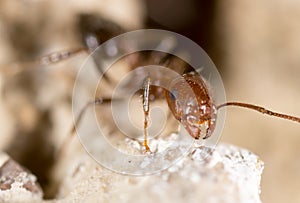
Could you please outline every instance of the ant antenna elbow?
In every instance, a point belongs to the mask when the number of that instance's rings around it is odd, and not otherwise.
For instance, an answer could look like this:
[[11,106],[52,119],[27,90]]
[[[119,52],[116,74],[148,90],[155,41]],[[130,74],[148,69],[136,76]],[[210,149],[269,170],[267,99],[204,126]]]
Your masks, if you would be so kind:
[[267,115],[277,117],[288,120],[294,121],[300,123],[300,119],[299,117],[295,117],[290,115],[283,114],[275,112],[272,111],[259,106],[254,105],[246,103],[234,102],[229,102],[222,104],[216,107],[218,111],[219,109],[227,106],[234,106],[251,109]]

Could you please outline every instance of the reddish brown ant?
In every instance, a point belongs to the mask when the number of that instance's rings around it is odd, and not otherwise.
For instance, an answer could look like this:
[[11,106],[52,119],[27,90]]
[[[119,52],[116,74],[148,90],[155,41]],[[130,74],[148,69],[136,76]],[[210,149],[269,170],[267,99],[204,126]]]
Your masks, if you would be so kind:
[[[171,111],[174,116],[178,121],[182,123],[191,136],[199,140],[201,131],[200,125],[206,123],[206,130],[205,135],[203,139],[209,138],[214,130],[216,122],[217,116],[217,111],[221,108],[228,106],[234,106],[246,108],[254,110],[264,114],[281,118],[288,120],[294,121],[300,123],[300,118],[292,116],[271,111],[262,107],[246,103],[236,102],[229,102],[216,106],[213,102],[208,90],[207,86],[201,76],[201,75],[194,72],[190,73],[187,73],[182,76],[185,80],[181,80],[173,86],[171,91],[165,91],[166,100]],[[190,106],[178,106],[179,102],[176,102],[176,98],[178,94],[185,94],[185,97],[188,100],[193,98],[195,94],[197,102]],[[186,92],[181,83],[187,82],[190,87],[193,91],[193,95],[186,94]],[[147,106],[144,110],[145,116],[145,123],[148,119],[149,104],[150,103],[146,102]],[[148,88],[150,88],[149,81],[148,79],[146,84],[144,93],[149,92]],[[148,151],[149,147],[147,146],[146,133],[145,134],[144,145]],[[147,100],[148,96],[144,94],[143,98]],[[192,115],[192,121],[188,120]],[[185,110],[189,108],[188,112]],[[176,92],[176,95],[173,93]],[[147,127],[146,123],[145,128]]]
[[[210,137],[215,128],[217,117],[217,113],[219,109],[228,106],[236,106],[251,109],[261,113],[293,121],[300,123],[300,118],[271,111],[259,106],[245,103],[235,102],[228,102],[217,106],[212,99],[208,89],[207,85],[200,75],[177,58],[169,54],[161,53],[145,52],[138,55],[139,59],[131,61],[130,67],[133,69],[139,65],[152,64],[165,65],[183,76],[168,90],[163,89],[164,93],[163,93],[156,88],[151,86],[151,78],[146,78],[142,89],[144,118],[144,140],[143,144],[147,152],[150,151],[147,141],[149,113],[151,99],[151,95],[155,95],[152,98],[164,98],[167,102],[170,110],[175,118],[180,122],[191,136],[196,139],[205,139]],[[9,69],[4,69],[3,73],[10,74],[14,74],[19,71],[41,65],[48,65],[60,62],[82,53],[89,53],[96,48],[95,47],[103,42],[103,41],[98,41],[98,33],[94,34],[93,31],[86,32],[84,37],[87,47],[79,48],[67,51],[57,52],[45,56],[35,61],[14,66]],[[82,116],[88,107],[92,105],[96,105],[111,102],[111,99],[107,98],[99,98],[94,101],[87,103],[80,112],[78,117],[77,117],[69,135],[73,135],[75,131],[75,127],[80,123]],[[178,101],[178,95],[184,95],[184,98],[191,101],[195,95],[197,102],[191,102],[189,106],[180,106]],[[192,90],[192,94],[187,93],[182,83],[187,83]],[[204,124],[205,129],[204,136],[201,137],[201,128]],[[67,138],[61,149],[63,149],[65,144],[68,141]],[[105,36],[104,41],[111,36]],[[102,71],[100,67],[98,71]],[[115,31],[113,35],[117,34]],[[104,77],[108,80],[110,78]]]
[[[196,72],[188,72],[189,68],[182,64],[180,70],[184,70],[182,74],[182,80],[180,80],[171,87],[171,91],[164,90],[164,96],[173,115],[184,127],[191,136],[196,139],[200,139],[201,129],[201,125],[205,125],[206,130],[205,135],[201,138],[204,139],[209,138],[214,130],[217,117],[217,111],[221,108],[228,106],[236,106],[251,109],[261,113],[293,121],[300,123],[300,118],[271,111],[262,107],[246,103],[234,102],[229,102],[218,105],[214,104],[209,92],[207,86],[201,76],[201,75]],[[88,53],[91,51],[86,48],[80,48],[69,51],[56,52],[45,56],[40,59],[35,61],[14,66],[14,68],[3,73],[10,74],[14,74],[19,71],[22,71],[27,68],[35,67],[38,65],[48,65],[63,61],[84,52]],[[143,144],[147,152],[150,151],[147,141],[149,112],[150,106],[150,94],[153,94],[157,98],[162,98],[161,92],[156,91],[156,88],[151,87],[151,78],[145,78],[142,95],[143,101],[143,108],[145,120],[144,121],[144,140]],[[89,106],[102,104],[111,102],[111,99],[107,98],[99,98],[94,101],[87,103],[80,112],[78,117],[77,117],[70,133],[70,138],[75,132],[75,127],[79,124],[84,113]],[[188,100],[193,98],[195,94],[197,102],[189,106],[178,106],[177,96],[181,94]],[[174,56],[164,54],[161,58],[158,64],[173,66]],[[183,87],[182,83],[187,83],[192,90],[193,95],[187,94],[187,91]],[[59,151],[61,151],[69,140],[67,138]],[[189,107],[189,111],[185,110]],[[159,56],[163,55],[160,52]],[[151,56],[156,55],[152,53]]]
[[[173,69],[178,69],[182,76],[179,80],[170,87],[170,91],[165,89],[163,93],[156,88],[151,86],[151,78],[145,78],[144,85],[140,88],[143,90],[139,93],[142,95],[144,116],[144,140],[143,144],[147,152],[151,150],[147,142],[149,114],[151,99],[149,98],[160,98],[164,97],[168,104],[169,108],[173,115],[184,127],[191,136],[196,139],[206,139],[210,137],[215,128],[218,112],[219,109],[227,106],[234,106],[251,109],[261,113],[293,121],[300,123],[300,118],[271,111],[262,107],[246,103],[234,102],[229,102],[218,105],[214,104],[208,89],[207,85],[199,73],[192,71],[190,67],[183,63],[179,62],[177,58],[169,54],[148,52],[139,55],[144,59],[153,57],[155,62],[158,56],[160,59],[157,64],[168,66]],[[62,61],[83,52],[91,52],[86,48],[80,48],[67,52],[59,52],[43,57],[38,61],[33,62],[42,65],[47,65]],[[92,105],[99,105],[111,102],[111,99],[107,98],[99,98],[86,104],[80,112],[70,132],[70,138],[75,132],[75,127],[80,124],[83,115],[88,107]],[[179,102],[176,102],[178,95],[184,95],[184,98],[191,101],[195,95],[197,102],[191,102],[189,106],[178,106]],[[138,60],[131,64],[133,68],[141,64],[146,65],[149,61]],[[187,93],[186,89],[184,88],[183,83],[187,83],[192,90],[192,92]],[[204,136],[201,137],[201,128],[203,124],[206,130],[205,131]],[[62,150],[68,141],[67,138],[60,150]],[[25,64],[26,66],[30,67],[34,64]],[[153,60],[150,64],[154,64]],[[180,65],[180,69],[177,65]]]

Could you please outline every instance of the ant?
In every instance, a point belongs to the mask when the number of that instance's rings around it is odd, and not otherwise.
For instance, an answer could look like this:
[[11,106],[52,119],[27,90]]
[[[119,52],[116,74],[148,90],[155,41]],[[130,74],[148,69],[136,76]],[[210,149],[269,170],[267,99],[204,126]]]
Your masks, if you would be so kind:
[[[146,152],[151,152],[147,139],[148,134],[150,102],[159,97],[165,99],[171,112],[175,119],[179,121],[190,135],[195,139],[206,139],[211,136],[215,128],[219,109],[230,106],[240,107],[254,110],[260,113],[300,123],[300,118],[275,112],[256,105],[238,102],[227,102],[222,104],[216,105],[212,98],[207,85],[200,73],[196,72],[192,68],[178,60],[174,55],[150,51],[145,51],[142,53],[135,53],[137,59],[129,62],[132,70],[142,64],[147,64],[147,62],[151,64],[163,65],[173,70],[175,69],[181,75],[175,83],[173,83],[169,90],[154,87],[151,83],[151,77],[145,77],[140,93],[142,97],[142,101],[144,116],[144,137],[143,142]],[[106,29],[94,30],[85,32],[83,37],[87,47],[82,47],[66,51],[57,52],[44,56],[37,60],[14,66],[4,74],[14,74],[25,69],[39,66],[43,66],[58,63],[83,53],[91,53],[98,46],[108,39],[124,32],[109,24],[104,23],[100,25],[112,27],[113,32],[107,32]],[[68,137],[72,137],[75,132],[76,126],[80,124],[83,115],[89,106],[96,105],[101,105],[113,101],[108,98],[97,98],[93,101],[89,102],[82,108],[71,129]],[[63,150],[68,141],[67,138],[59,149],[58,155]],[[104,73],[104,77],[108,83],[112,83],[109,78]],[[186,83],[192,91],[186,91]],[[188,102],[179,102],[183,98]],[[104,37],[98,36],[104,33]],[[96,58],[95,60],[96,64],[99,65]],[[101,73],[101,68],[98,68]]]
[[[155,99],[165,99],[171,112],[175,119],[179,121],[190,135],[195,139],[208,139],[212,134],[216,125],[218,110],[224,107],[233,106],[251,109],[260,113],[300,123],[300,118],[275,112],[256,105],[238,102],[229,102],[218,105],[215,104],[211,96],[207,85],[199,72],[191,71],[191,67],[183,63],[180,63],[181,75],[176,82],[171,85],[170,90],[163,89],[163,93],[161,89],[151,85],[151,78],[149,77],[144,78],[144,82],[139,93],[142,97],[142,101],[144,116],[144,135],[143,144],[146,152],[151,152],[147,139],[148,133],[149,119],[150,103]],[[41,65],[50,65],[67,59],[77,55],[83,52],[89,53],[92,51],[87,48],[80,48],[69,51],[55,52],[55,53],[42,57],[40,60],[28,63],[22,64],[23,67],[32,67],[33,63]],[[89,107],[93,105],[100,105],[110,103],[113,99],[100,97],[86,104],[79,113],[78,117],[76,118],[67,138],[59,149],[59,155],[76,131],[76,126],[79,125],[84,114]],[[176,57],[170,54],[149,52],[144,51],[144,53],[138,53],[139,57],[143,59],[156,58],[160,58],[158,64],[168,66],[171,68],[179,64]],[[134,63],[133,68],[138,67],[138,64],[150,63],[139,59]],[[184,98],[187,102],[178,102]],[[186,91],[188,87],[193,91]],[[192,100],[196,97],[196,102]],[[113,81],[107,81],[110,83]]]

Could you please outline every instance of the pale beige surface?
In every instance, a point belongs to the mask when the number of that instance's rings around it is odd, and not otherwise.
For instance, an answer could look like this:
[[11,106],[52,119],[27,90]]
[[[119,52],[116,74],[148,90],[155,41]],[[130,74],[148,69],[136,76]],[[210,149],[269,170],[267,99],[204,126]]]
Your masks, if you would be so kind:
[[[292,0],[284,1],[247,1],[230,0],[217,2],[216,42],[222,46],[222,76],[224,80],[228,100],[235,100],[255,103],[276,110],[300,116],[299,102],[300,98],[299,90],[300,84],[300,62],[299,58],[300,48],[300,3]],[[74,15],[78,12],[93,12],[100,13],[108,18],[118,22],[128,29],[134,29],[142,26],[143,16],[143,6],[137,1],[113,1],[109,4],[102,1],[67,1],[13,1],[7,0],[0,3],[0,63],[4,64],[17,60],[23,60],[28,59],[18,52],[8,39],[13,28],[12,23],[22,23],[29,31],[20,34],[20,39],[24,38],[27,43],[38,45],[37,56],[54,51],[71,47],[75,47],[80,43],[74,29]],[[299,149],[300,145],[300,125],[261,115],[250,111],[230,108],[227,115],[227,120],[221,140],[244,147],[260,155],[266,164],[262,182],[262,202],[295,202],[300,201],[299,191],[300,167]],[[18,131],[27,132],[39,127],[41,119],[38,110],[51,109],[50,120],[55,127],[44,135],[57,145],[61,143],[63,137],[69,129],[69,125],[72,119],[69,98],[71,94],[75,73],[86,56],[81,56],[67,62],[46,68],[42,71],[38,71],[30,77],[38,80],[33,84],[38,87],[37,100],[33,99],[26,89],[21,88],[16,79],[2,77],[0,81],[1,90],[6,89],[8,93],[3,95],[0,101],[0,120],[1,124],[0,135],[0,148],[4,149],[15,137],[19,138]],[[119,8],[127,7],[126,12]]]
[[[218,28],[218,41],[223,47],[224,67],[226,71],[223,75],[228,100],[235,100],[253,103],[278,111],[300,116],[300,60],[299,56],[300,50],[300,3],[296,1],[245,1],[231,0],[219,2],[218,7],[218,15],[220,20]],[[299,124],[265,116],[246,110],[229,108],[227,116],[227,120],[223,134],[222,141],[245,147],[260,155],[266,164],[262,180],[262,202],[300,202],[300,197],[299,193],[300,183],[300,128]]]

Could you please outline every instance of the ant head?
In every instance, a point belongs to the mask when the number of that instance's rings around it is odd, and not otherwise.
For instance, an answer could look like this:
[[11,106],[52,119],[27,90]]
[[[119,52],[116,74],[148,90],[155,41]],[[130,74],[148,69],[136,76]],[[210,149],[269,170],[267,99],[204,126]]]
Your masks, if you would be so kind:
[[208,93],[208,90],[203,80],[199,74],[190,73],[188,74],[184,74],[182,78],[174,80],[171,86],[169,91],[166,91],[166,99],[169,107],[175,118],[181,122],[181,123],[191,136],[197,139],[201,138],[205,139],[211,136],[215,128],[217,115],[217,109],[213,103]]

